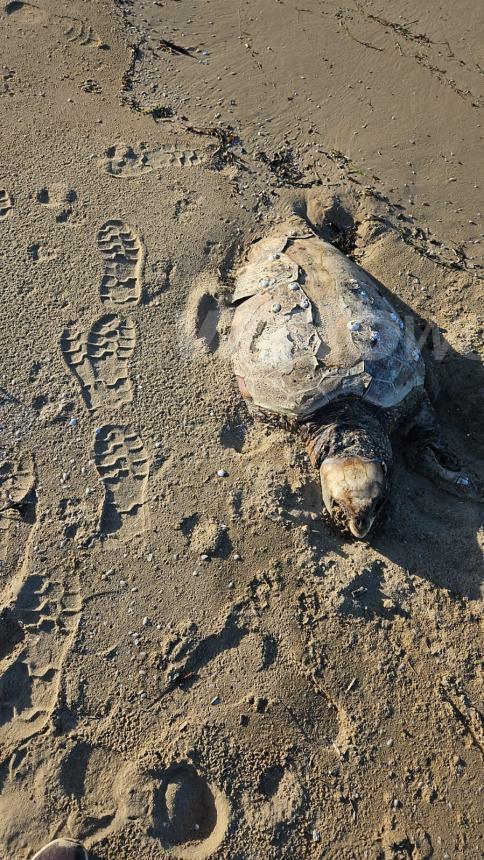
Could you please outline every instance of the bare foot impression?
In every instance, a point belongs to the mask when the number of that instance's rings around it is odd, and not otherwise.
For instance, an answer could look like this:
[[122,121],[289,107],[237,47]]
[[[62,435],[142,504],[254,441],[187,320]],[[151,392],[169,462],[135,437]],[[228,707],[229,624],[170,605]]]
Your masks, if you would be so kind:
[[121,220],[112,219],[103,224],[99,230],[98,237],[98,247],[104,259],[104,272],[100,287],[100,294],[102,302],[110,302],[116,304],[134,304],[139,302],[141,295],[144,251],[142,242],[137,232],[127,224]]
[[94,452],[95,462],[104,486],[105,493],[100,522],[100,532],[105,535],[113,535],[122,540],[128,540],[136,535],[145,532],[148,526],[148,510],[146,502],[146,496],[149,472],[149,461],[142,440],[134,430],[117,425],[106,425],[98,430],[95,437]]
[[136,328],[134,322],[128,318],[125,322],[113,314],[106,314],[95,322],[87,335],[72,329],[65,329],[61,339],[61,352],[68,367],[79,383],[84,400],[89,410],[94,411],[100,408],[118,408],[132,401],[132,388],[129,376],[129,361],[136,345]]

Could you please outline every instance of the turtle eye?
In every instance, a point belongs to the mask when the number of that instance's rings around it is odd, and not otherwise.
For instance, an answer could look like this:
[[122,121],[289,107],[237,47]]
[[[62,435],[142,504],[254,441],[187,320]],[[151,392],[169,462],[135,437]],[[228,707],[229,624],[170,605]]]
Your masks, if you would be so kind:
[[332,498],[331,503],[331,514],[335,519],[339,521],[345,518],[344,510],[340,502]]

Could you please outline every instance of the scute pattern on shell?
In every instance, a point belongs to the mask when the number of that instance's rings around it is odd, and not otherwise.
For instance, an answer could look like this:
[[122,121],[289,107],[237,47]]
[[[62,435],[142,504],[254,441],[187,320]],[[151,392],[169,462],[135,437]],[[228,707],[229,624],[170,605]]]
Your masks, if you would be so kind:
[[267,287],[296,280],[298,269],[297,265],[282,253],[286,242],[286,237],[277,236],[267,239],[263,239],[253,245],[246,265],[242,267],[238,274],[236,286],[233,296],[233,301],[236,302],[256,294],[266,285],[260,282],[267,281]]
[[[257,243],[237,278],[234,302],[248,296],[235,310],[230,340],[233,367],[243,394],[256,407],[266,412],[289,416],[299,421],[305,420],[335,398],[351,395],[359,397],[379,407],[390,408],[403,400],[412,389],[423,384],[425,368],[412,331],[406,328],[371,276],[332,246],[315,236],[283,237],[279,235]],[[301,288],[294,290],[290,285],[296,280]]]

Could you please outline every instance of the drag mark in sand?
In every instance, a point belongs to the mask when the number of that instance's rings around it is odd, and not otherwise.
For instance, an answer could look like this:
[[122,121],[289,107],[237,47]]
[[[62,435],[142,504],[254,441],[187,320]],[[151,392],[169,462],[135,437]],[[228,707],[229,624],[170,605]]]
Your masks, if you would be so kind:
[[113,314],[106,314],[95,322],[87,335],[73,329],[66,329],[61,338],[61,351],[68,368],[80,384],[82,394],[88,409],[92,411],[105,407],[117,408],[132,402],[132,388],[128,370],[128,366],[136,345],[136,328],[134,322],[130,319],[123,321]]
[[110,302],[116,304],[131,304],[138,303],[141,297],[144,248],[141,240],[137,232],[127,224],[121,220],[112,219],[103,224],[99,230],[97,240],[99,249],[104,259],[104,272],[100,287],[100,294],[102,302]]
[[106,425],[96,432],[94,447],[94,457],[96,466],[104,486],[105,493],[100,522],[100,531],[105,535],[116,535],[119,539],[128,540],[136,535],[145,532],[148,526],[148,512],[146,497],[149,472],[149,461],[142,441],[138,434],[131,428],[118,425]]

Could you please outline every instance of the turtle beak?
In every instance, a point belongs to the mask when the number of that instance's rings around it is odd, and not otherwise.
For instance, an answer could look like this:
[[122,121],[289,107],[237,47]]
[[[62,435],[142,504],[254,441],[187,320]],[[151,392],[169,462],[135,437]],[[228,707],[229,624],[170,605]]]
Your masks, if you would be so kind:
[[353,536],[358,539],[362,539],[366,537],[371,530],[374,520],[374,516],[368,515],[359,515],[349,519],[347,524],[349,530]]

